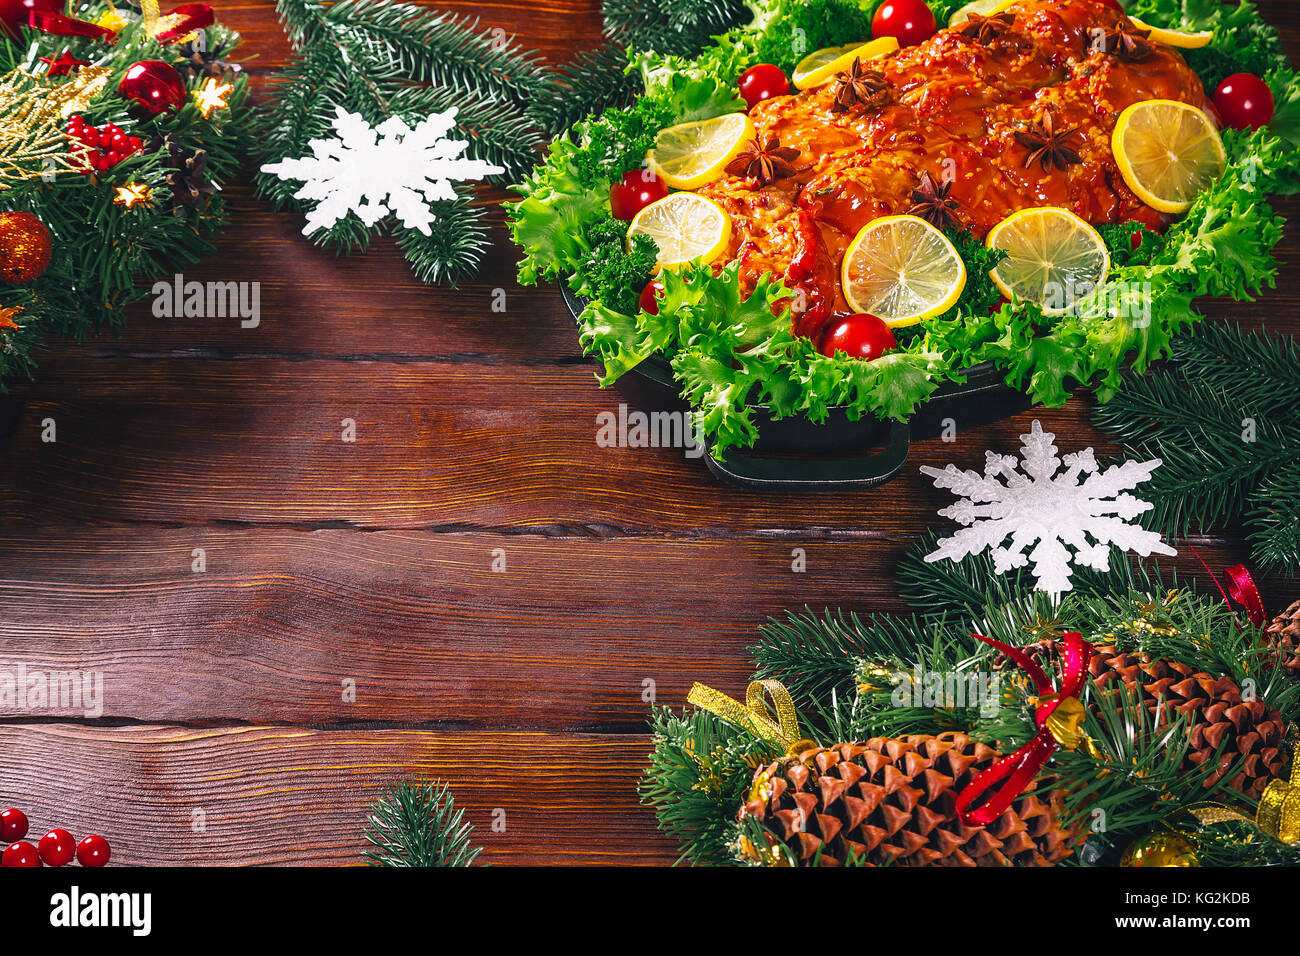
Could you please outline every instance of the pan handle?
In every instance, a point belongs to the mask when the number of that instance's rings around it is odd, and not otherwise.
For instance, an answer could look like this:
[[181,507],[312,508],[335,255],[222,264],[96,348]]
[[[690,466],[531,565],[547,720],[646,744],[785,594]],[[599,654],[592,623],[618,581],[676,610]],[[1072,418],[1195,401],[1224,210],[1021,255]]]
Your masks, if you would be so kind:
[[891,422],[887,443],[880,453],[870,457],[831,460],[771,459],[746,456],[734,451],[728,454],[727,462],[719,462],[706,447],[704,458],[709,471],[718,479],[750,490],[764,492],[788,492],[870,488],[888,481],[904,468],[910,449],[910,428],[907,423]]

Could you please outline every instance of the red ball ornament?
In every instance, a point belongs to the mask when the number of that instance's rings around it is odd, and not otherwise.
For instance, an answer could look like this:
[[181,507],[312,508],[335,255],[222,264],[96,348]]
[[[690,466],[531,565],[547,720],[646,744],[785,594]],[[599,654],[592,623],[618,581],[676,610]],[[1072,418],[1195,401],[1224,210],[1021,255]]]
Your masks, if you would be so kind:
[[72,834],[64,829],[56,828],[47,832],[39,841],[38,850],[40,858],[46,865],[56,867],[63,866],[71,862],[76,852],[76,841]]
[[872,32],[875,39],[890,36],[896,38],[900,46],[905,47],[922,43],[937,32],[937,24],[934,14],[924,0],[887,0],[877,10],[873,18]]
[[91,835],[84,838],[78,846],[76,853],[78,862],[84,867],[102,867],[108,863],[111,851],[108,841],[104,837],[97,835]]
[[1230,127],[1240,130],[1253,130],[1267,125],[1273,118],[1275,111],[1275,100],[1270,88],[1260,77],[1247,73],[1238,73],[1224,79],[1214,92],[1213,101],[1222,118]]
[[624,174],[620,182],[614,184],[610,190],[611,211],[614,218],[623,221],[631,221],[637,213],[650,204],[666,197],[669,192],[668,186],[648,170],[633,170]]
[[65,0],[0,0],[0,33],[17,39],[21,27],[28,26],[31,12],[63,13]]
[[[48,268],[52,254],[52,239],[49,230],[39,218],[27,211],[0,212],[0,281],[18,285],[27,284],[40,277]],[[0,841],[4,834],[2,822],[0,824]],[[11,810],[4,813],[17,813],[21,815],[21,811]]]
[[751,67],[742,74],[738,83],[739,91],[750,109],[762,101],[780,96],[788,95],[791,89],[789,80],[781,69],[775,65],[763,63]]
[[7,809],[0,813],[0,843],[9,844],[20,840],[27,835],[29,827],[28,819],[23,811],[16,809]]
[[38,853],[37,848],[27,841],[19,841],[8,846],[0,857],[0,866],[7,867],[40,867],[41,863]]
[[147,60],[138,62],[129,67],[119,86],[119,92],[123,97],[139,104],[152,116],[178,110],[186,100],[186,88],[180,73],[168,63],[157,60]]
[[898,346],[891,328],[882,320],[871,314],[855,314],[842,319],[829,328],[823,338],[820,350],[826,356],[833,357],[838,351],[853,359],[874,360]]

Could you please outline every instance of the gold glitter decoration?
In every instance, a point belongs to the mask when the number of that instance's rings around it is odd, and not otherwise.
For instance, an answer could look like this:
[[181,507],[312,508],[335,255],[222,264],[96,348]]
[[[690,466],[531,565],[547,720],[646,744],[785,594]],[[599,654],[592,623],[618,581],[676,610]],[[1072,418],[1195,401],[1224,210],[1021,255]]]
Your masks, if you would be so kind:
[[227,98],[233,89],[232,83],[223,82],[216,78],[208,78],[201,87],[193,92],[193,97],[198,108],[204,119],[210,119],[215,110],[228,108]]
[[63,171],[86,172],[89,168],[82,153],[69,150],[64,120],[73,113],[85,110],[107,84],[110,71],[107,67],[82,66],[67,82],[54,82],[51,78],[16,69],[0,77],[0,192],[12,188],[16,183],[36,179]]
[[116,187],[114,203],[130,209],[139,204],[149,204],[152,200],[152,191],[148,186],[140,183],[132,183]]

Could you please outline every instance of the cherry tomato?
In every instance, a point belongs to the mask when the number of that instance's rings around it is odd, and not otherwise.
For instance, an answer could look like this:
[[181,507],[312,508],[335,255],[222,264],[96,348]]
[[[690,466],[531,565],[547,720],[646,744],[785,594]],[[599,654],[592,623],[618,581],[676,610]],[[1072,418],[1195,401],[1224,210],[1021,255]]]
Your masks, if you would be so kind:
[[91,835],[84,838],[77,848],[77,860],[84,867],[102,867],[108,863],[111,853],[111,849],[108,842],[104,837],[97,835]]
[[1239,73],[1225,78],[1214,92],[1213,101],[1224,121],[1231,127],[1239,130],[1256,129],[1268,124],[1274,116],[1275,103],[1272,91],[1262,79],[1250,73]]
[[639,306],[641,310],[651,315],[659,315],[659,297],[665,290],[665,284],[658,280],[652,280],[643,290],[639,299]]
[[887,0],[875,13],[872,26],[873,39],[892,35],[902,47],[921,44],[937,32],[937,24],[933,12],[923,0]]
[[56,828],[47,832],[40,840],[38,846],[38,852],[42,861],[47,865],[56,867],[66,865],[73,859],[76,849],[76,841],[70,832],[61,828]]
[[6,845],[20,840],[27,835],[29,827],[28,819],[24,812],[14,807],[0,812],[0,840]]
[[654,202],[666,197],[669,192],[667,185],[648,170],[633,170],[624,174],[621,181],[612,185],[610,191],[612,214],[614,218],[623,221],[631,221],[639,211]]
[[781,69],[775,65],[763,63],[751,67],[742,74],[738,83],[739,91],[751,110],[759,102],[779,96],[789,95],[791,89],[789,80]]
[[823,338],[820,350],[824,355],[833,357],[838,352],[843,352],[851,358],[873,360],[898,346],[891,328],[883,321],[871,314],[855,314],[844,318],[829,327]]

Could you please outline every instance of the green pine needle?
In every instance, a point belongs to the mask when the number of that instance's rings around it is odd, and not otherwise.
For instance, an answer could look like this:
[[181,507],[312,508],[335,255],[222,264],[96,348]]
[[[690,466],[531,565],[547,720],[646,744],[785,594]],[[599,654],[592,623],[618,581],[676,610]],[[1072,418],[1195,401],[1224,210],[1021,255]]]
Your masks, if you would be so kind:
[[482,849],[469,843],[474,827],[464,821],[464,812],[456,808],[448,785],[437,780],[405,779],[393,783],[373,805],[367,821],[366,838],[376,849],[367,851],[364,855],[370,865],[390,867],[467,867],[474,863]]

